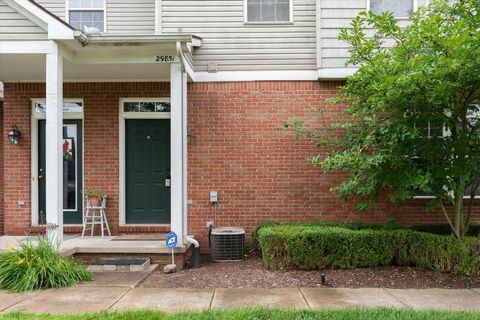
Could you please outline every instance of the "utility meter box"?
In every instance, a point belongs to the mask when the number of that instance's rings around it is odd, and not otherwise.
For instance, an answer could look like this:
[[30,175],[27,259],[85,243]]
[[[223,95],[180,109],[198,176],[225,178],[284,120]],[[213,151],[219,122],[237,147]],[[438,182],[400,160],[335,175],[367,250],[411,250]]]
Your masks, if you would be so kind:
[[210,194],[210,202],[213,203],[217,203],[218,201],[218,192],[216,191],[211,191]]

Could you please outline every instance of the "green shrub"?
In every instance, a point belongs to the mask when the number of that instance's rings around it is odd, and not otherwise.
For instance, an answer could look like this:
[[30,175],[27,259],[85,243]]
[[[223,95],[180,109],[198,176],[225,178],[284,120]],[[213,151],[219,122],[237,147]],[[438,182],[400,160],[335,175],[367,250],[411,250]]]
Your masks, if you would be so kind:
[[62,257],[58,249],[58,245],[52,245],[49,241],[44,238],[39,238],[37,242],[28,241],[20,243],[19,249],[10,249],[6,252],[0,253],[0,288],[18,292],[41,289],[67,287],[72,286],[82,281],[91,280],[93,277],[91,272],[87,270],[85,266],[76,262],[70,258]]
[[308,270],[331,268],[356,268],[392,265],[413,266],[423,267],[438,271],[450,271],[461,274],[469,274],[478,273],[480,269],[480,255],[474,253],[474,238],[467,238],[465,244],[451,236],[443,236],[403,229],[387,230],[375,230],[371,229],[355,230],[337,227],[328,227],[316,225],[280,225],[263,228],[258,231],[258,239],[262,253],[263,263],[265,267],[276,269],[285,269],[294,268]]
[[[416,225],[408,227],[408,229],[436,234],[444,235],[448,235],[452,234],[452,230],[448,224],[427,224],[423,225]],[[480,230],[480,225],[474,225],[470,226],[466,235],[469,236],[476,236],[479,234]]]
[[258,234],[261,229],[276,226],[297,226],[308,227],[312,226],[325,227],[338,227],[353,230],[362,230],[369,229],[373,230],[392,229],[396,228],[396,224],[388,223],[384,225],[374,224],[370,224],[358,222],[305,222],[301,223],[297,222],[286,222],[266,221],[262,221],[258,223],[256,228],[253,233],[252,238],[252,249],[256,251],[260,250],[258,239]]
[[[449,235],[452,233],[449,224],[432,224],[418,225],[406,227],[401,227],[397,225],[395,221],[390,221],[384,224],[372,224],[357,222],[303,222],[305,223],[289,222],[262,221],[257,224],[252,236],[252,250],[256,251],[260,250],[258,239],[258,234],[261,229],[279,225],[286,226],[302,226],[309,227],[313,226],[326,227],[338,227],[353,230],[363,230],[367,229],[372,230],[389,230],[404,229],[441,235]],[[476,237],[480,232],[480,225],[471,225],[467,233],[467,236]]]

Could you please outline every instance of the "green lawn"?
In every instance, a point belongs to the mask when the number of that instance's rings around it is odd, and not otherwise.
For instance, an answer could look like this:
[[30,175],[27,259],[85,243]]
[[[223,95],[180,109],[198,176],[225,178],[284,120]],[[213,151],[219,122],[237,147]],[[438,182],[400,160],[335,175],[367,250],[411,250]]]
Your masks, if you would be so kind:
[[104,312],[62,316],[40,315],[25,313],[12,313],[0,314],[0,319],[42,319],[46,320],[55,319],[65,320],[76,319],[116,319],[125,320],[136,319],[146,320],[155,319],[176,319],[194,320],[198,319],[205,320],[215,319],[228,320],[258,319],[265,320],[313,319],[338,320],[376,320],[402,319],[419,320],[431,320],[456,319],[461,320],[480,319],[480,312],[474,312],[425,311],[420,311],[393,309],[347,309],[335,311],[333,310],[311,311],[285,311],[261,309],[239,309],[228,311],[221,310],[209,311],[205,311],[200,313],[190,312],[171,314],[155,311]]

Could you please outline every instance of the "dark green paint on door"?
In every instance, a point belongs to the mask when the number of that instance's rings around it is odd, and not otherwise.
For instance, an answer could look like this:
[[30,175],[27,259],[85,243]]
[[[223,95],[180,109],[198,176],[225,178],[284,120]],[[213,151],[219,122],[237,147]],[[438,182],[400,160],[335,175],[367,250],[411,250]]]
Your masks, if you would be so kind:
[[126,120],[126,132],[125,136],[126,148],[126,220],[127,224],[166,224],[170,223],[170,187],[166,181],[170,176],[170,120]]
[[[64,143],[63,162],[64,182],[63,200],[64,216],[64,224],[82,224],[83,203],[82,199],[83,179],[83,165],[82,120],[65,120],[63,124],[63,135]],[[46,159],[46,134],[45,132],[46,124],[45,120],[39,120],[38,125],[38,183],[39,197],[38,201],[39,205],[39,219],[38,224],[46,224],[46,186],[45,182],[46,173],[45,169]]]

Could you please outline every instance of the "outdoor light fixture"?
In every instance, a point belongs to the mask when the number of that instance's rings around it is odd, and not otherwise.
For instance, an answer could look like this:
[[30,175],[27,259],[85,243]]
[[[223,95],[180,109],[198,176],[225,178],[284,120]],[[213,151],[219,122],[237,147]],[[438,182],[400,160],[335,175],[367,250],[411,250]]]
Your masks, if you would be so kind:
[[191,129],[187,129],[187,143],[190,143],[192,138],[192,133]]
[[9,132],[8,135],[8,139],[10,144],[13,145],[18,145],[19,141],[20,141],[21,133],[15,124]]

